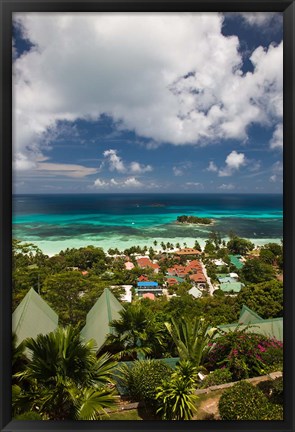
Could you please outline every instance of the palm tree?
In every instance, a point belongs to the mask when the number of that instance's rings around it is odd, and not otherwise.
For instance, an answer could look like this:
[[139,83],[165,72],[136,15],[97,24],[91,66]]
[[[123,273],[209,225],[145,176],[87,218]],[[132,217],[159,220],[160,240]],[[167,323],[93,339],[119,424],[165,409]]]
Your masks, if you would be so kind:
[[87,420],[98,419],[104,410],[114,405],[114,398],[110,389],[105,386],[110,382],[111,370],[116,364],[107,353],[96,359],[94,340],[86,343],[81,342],[78,328],[70,326],[65,328],[58,327],[55,331],[45,335],[38,335],[36,339],[28,338],[25,343],[26,347],[30,350],[30,360],[25,371],[18,373],[14,375],[22,380],[30,381],[31,385],[29,390],[21,393],[18,398],[19,405],[41,413],[44,419],[57,420],[82,419]]
[[129,306],[129,307],[120,311],[120,319],[112,321],[111,323],[114,333],[108,336],[103,349],[113,353],[115,352],[120,359],[129,359],[133,360],[150,355],[161,350],[164,338],[163,329],[141,305],[138,303]]
[[181,318],[178,324],[173,318],[171,319],[172,323],[165,323],[166,326],[176,346],[181,360],[189,360],[195,367],[199,368],[202,360],[203,353],[205,349],[217,330],[212,328],[209,330],[207,324],[203,318],[196,318],[192,320]]
[[164,379],[161,385],[157,389],[156,399],[159,406],[157,413],[160,414],[163,420],[189,420],[191,419],[196,408],[195,404],[198,397],[194,394],[196,377],[198,368],[192,365],[189,361],[181,360],[177,366],[174,372],[168,380]]

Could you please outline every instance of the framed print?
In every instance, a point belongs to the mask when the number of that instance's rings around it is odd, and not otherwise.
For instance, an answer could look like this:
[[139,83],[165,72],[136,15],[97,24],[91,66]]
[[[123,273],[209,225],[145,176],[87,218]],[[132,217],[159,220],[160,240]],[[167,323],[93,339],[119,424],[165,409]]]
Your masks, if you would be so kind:
[[1,182],[1,431],[113,430],[173,430],[292,431],[294,426],[294,211],[294,1],[146,2],[140,1],[34,2],[1,0],[2,53]]

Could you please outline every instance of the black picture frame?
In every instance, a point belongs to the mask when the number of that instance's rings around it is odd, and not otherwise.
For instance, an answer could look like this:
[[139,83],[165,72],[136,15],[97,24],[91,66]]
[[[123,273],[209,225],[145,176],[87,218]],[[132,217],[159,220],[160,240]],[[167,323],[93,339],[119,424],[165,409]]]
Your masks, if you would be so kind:
[[[0,296],[1,318],[1,369],[0,384],[1,388],[0,401],[0,421],[1,431],[74,431],[78,430],[91,431],[135,431],[139,428],[156,432],[168,430],[179,431],[189,430],[216,431],[222,430],[231,431],[275,431],[286,432],[295,430],[294,413],[294,393],[295,389],[294,374],[294,273],[295,264],[294,255],[295,238],[294,231],[294,205],[295,163],[294,156],[295,134],[294,130],[295,88],[294,81],[295,71],[294,40],[295,10],[294,1],[282,0],[250,0],[200,1],[196,0],[184,1],[177,0],[145,1],[138,0],[80,1],[53,0],[49,1],[21,1],[0,0],[1,6],[1,122],[0,126],[1,134],[1,176],[0,203],[1,207],[0,224],[1,239]],[[70,422],[48,421],[16,421],[11,419],[11,297],[12,243],[12,114],[12,99],[11,95],[12,79],[11,45],[12,27],[12,13],[17,12],[31,12],[37,12],[93,12],[141,12],[145,11],[162,12],[206,11],[235,12],[283,12],[284,22],[284,126],[283,130],[284,136],[284,345],[285,359],[284,363],[285,409],[284,421],[215,422],[209,421],[195,422],[164,422],[146,421],[139,424],[135,421],[82,421]]]

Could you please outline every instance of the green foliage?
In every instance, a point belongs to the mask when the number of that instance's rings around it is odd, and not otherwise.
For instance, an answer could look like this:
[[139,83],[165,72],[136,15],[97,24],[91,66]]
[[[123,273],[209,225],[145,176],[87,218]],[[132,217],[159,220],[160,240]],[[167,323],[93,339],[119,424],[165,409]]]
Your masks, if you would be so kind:
[[276,256],[268,249],[264,249],[262,248],[259,255],[260,260],[264,263],[273,265],[276,259]]
[[163,325],[157,321],[155,315],[151,314],[150,311],[139,303],[135,303],[130,305],[120,311],[120,319],[112,321],[111,324],[114,332],[108,336],[103,349],[117,355],[118,358],[125,360],[132,360],[137,359],[141,355],[155,357],[161,357],[162,352],[165,351],[164,341],[165,337],[165,329]]
[[43,297],[48,303],[59,315],[59,322],[62,324],[70,324],[74,325],[85,319],[86,315],[96,300],[102,293],[104,289],[108,284],[93,276],[88,277],[83,275],[77,271],[68,271],[63,273],[59,273],[54,275],[48,276],[44,282],[43,289]]
[[211,256],[215,256],[216,254],[216,248],[212,241],[207,240],[205,244],[204,250],[205,254],[207,254]]
[[192,418],[193,414],[196,409],[195,404],[198,398],[194,393],[196,379],[198,368],[193,366],[189,361],[180,361],[179,365],[176,368],[169,379],[162,382],[161,386],[158,387],[156,397],[159,407],[157,411],[163,420],[189,420]]
[[227,368],[222,368],[224,369],[217,369],[213,371],[208,375],[205,378],[202,382],[201,388],[207,388],[211,386],[219,385],[231,382],[233,381],[232,375],[231,371]]
[[[247,333],[247,328],[240,330],[238,326],[234,331],[230,331],[214,339],[214,343],[209,343],[209,349],[205,356],[204,363],[208,370],[214,370],[218,368],[226,367],[231,371],[234,381],[255,376],[261,375],[265,372],[265,368],[271,366],[272,362],[276,362],[278,356],[282,355],[283,349],[282,343],[274,339],[265,338],[265,336],[252,333]],[[270,350],[279,352],[273,359],[268,355]]]
[[275,280],[271,280],[271,281],[248,285],[243,287],[237,297],[237,301],[241,308],[243,304],[244,304],[254,311],[264,319],[272,318],[281,317],[283,313],[283,283],[279,281]]
[[34,411],[28,411],[30,412],[25,412],[22,414],[17,415],[13,418],[16,420],[42,420],[42,417],[38,412]]
[[208,325],[203,318],[196,318],[193,320],[187,320],[183,318],[178,322],[172,318],[171,323],[165,323],[168,330],[176,346],[180,359],[190,361],[197,369],[200,366],[204,350],[207,345],[214,335],[216,330],[217,329],[212,329],[208,330]]
[[271,404],[260,389],[245,381],[241,381],[230,388],[225,390],[222,395],[219,402],[219,412],[222,420],[282,420],[282,406]]
[[95,247],[90,245],[91,246],[83,247],[76,249],[75,248],[69,249],[69,248],[64,251],[61,251],[59,255],[65,258],[67,265],[73,267],[77,267],[82,270],[85,270],[93,268],[99,268],[102,272],[105,268],[105,263],[106,257],[103,249]]
[[115,378],[119,386],[124,388],[132,399],[139,401],[143,401],[151,406],[155,405],[156,389],[161,383],[164,378],[168,380],[172,373],[172,369],[162,361],[156,360],[137,360],[128,365],[124,364],[119,367]]
[[220,235],[220,233],[216,231],[213,231],[209,233],[209,239],[214,245],[217,251],[220,247],[222,243],[221,233]]
[[254,283],[258,283],[274,279],[275,275],[275,271],[273,267],[269,264],[264,263],[258,258],[254,258],[246,261],[246,262],[241,272],[242,275],[247,282]]
[[233,254],[239,254],[243,255],[250,251],[254,249],[254,244],[246,239],[240,238],[238,236],[234,236],[228,241],[227,246],[228,250]]
[[194,245],[194,249],[201,251],[202,250],[199,242],[197,241],[199,240],[195,240]]
[[263,249],[268,250],[273,253],[274,256],[277,257],[281,256],[283,253],[283,249],[282,245],[275,243],[268,243],[263,246]]
[[[31,352],[29,363],[24,371],[16,373],[15,377],[30,383],[30,387],[22,390],[20,394],[16,396],[15,405],[21,410],[25,411],[38,409],[43,418],[56,420],[96,418],[103,409],[115,404],[112,393],[106,386],[111,380],[111,372],[116,363],[106,354],[97,359],[95,353],[96,349],[92,340],[87,343],[81,343],[79,330],[70,326],[66,328],[58,328],[53,332],[46,335],[38,335],[35,340],[31,338],[26,340],[26,346]],[[86,403],[88,408],[83,408]],[[93,413],[90,415],[91,408]]]

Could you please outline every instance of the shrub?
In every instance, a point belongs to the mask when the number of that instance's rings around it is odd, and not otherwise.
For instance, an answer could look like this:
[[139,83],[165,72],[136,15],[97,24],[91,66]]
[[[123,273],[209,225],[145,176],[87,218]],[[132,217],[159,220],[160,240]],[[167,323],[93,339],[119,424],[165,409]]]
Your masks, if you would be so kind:
[[167,378],[157,389],[157,393],[156,397],[159,407],[157,411],[163,420],[190,420],[192,417],[195,410],[196,410],[195,403],[198,398],[194,393],[196,379],[198,368],[194,366],[188,361],[184,361],[180,361],[175,370],[168,381]]
[[156,388],[161,385],[163,379],[167,379],[172,373],[172,368],[161,361],[157,360],[138,360],[133,362],[131,366],[124,365],[119,368],[116,378],[118,385],[125,388],[127,391],[128,396],[137,401],[144,401],[150,405],[155,405]]
[[273,371],[272,367],[277,367],[278,363],[282,365],[283,349],[283,344],[275,339],[270,339],[262,335],[246,332],[247,328],[241,331],[238,326],[235,330],[222,335],[216,339],[209,349],[204,359],[204,364],[209,371],[224,367],[228,368],[231,371],[234,381],[242,379],[256,376]]
[[19,415],[15,416],[15,420],[42,420],[42,418],[40,414],[36,412],[32,411],[29,411]]
[[201,386],[202,388],[206,388],[211,386],[224,384],[232,381],[232,374],[228,368],[224,368],[222,369],[217,369],[206,376],[206,377],[203,381]]
[[281,420],[283,413],[282,406],[269,403],[268,399],[260,389],[245,381],[241,381],[230,388],[224,391],[219,401],[219,412],[222,420]]

